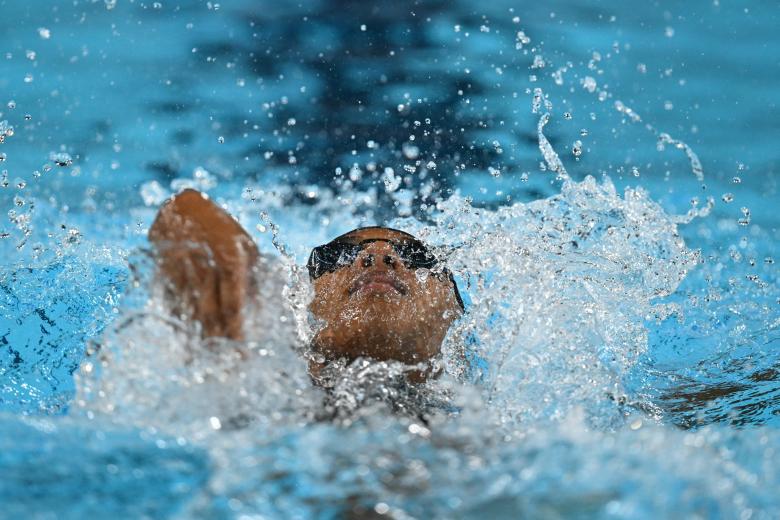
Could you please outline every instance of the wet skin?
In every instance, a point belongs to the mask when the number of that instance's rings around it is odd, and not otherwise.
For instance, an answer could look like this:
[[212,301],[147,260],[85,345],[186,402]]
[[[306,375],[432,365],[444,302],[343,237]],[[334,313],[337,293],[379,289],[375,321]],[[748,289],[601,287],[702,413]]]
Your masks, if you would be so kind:
[[[367,244],[353,263],[323,275],[313,281],[314,297],[308,308],[320,325],[312,343],[312,350],[329,361],[341,358],[367,357],[382,361],[397,360],[409,364],[427,362],[439,352],[448,328],[461,312],[450,281],[443,275],[418,276],[415,269],[407,268],[387,240],[404,240],[404,235],[387,229],[368,229],[355,232],[348,237],[356,242],[379,239]],[[236,340],[244,339],[243,311],[255,295],[259,253],[252,239],[229,214],[195,190],[186,190],[163,204],[149,232],[149,238],[156,250],[159,274],[168,288],[166,297],[174,315],[200,322],[202,337],[224,337]],[[324,364],[312,361],[309,368],[315,376]]]
[[[322,321],[324,326],[317,332],[312,347],[329,359],[340,357],[351,359],[362,356],[384,361],[397,360],[409,364],[425,362],[437,354],[448,329],[460,312],[451,283],[446,276],[431,275],[418,277],[415,269],[407,268],[390,243],[383,241],[374,241],[367,244],[353,263],[314,279],[315,296],[309,307],[313,315]],[[354,232],[348,238],[356,243],[372,239],[404,241],[404,235],[390,230],[382,229],[367,229]]]

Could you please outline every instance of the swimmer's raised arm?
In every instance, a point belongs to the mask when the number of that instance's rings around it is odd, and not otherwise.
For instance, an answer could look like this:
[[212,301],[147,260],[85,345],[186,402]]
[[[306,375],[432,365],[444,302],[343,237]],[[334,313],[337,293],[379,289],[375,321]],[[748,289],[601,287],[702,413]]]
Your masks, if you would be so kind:
[[149,240],[155,246],[159,273],[167,287],[168,301],[174,314],[201,322],[203,337],[224,337],[236,340],[244,339],[243,312],[256,284],[254,269],[259,257],[257,246],[247,232],[225,211],[197,190],[186,189],[164,203],[149,231]]

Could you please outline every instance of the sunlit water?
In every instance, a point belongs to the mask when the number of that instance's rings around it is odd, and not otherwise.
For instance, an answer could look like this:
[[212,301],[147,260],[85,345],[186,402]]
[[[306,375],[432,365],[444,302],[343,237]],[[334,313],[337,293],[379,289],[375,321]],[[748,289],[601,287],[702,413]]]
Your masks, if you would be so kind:
[[[0,185],[6,218],[0,226],[3,263],[0,275],[0,513],[3,517],[362,518],[604,518],[778,518],[780,423],[780,291],[777,284],[777,152],[772,135],[778,113],[773,87],[778,77],[777,9],[710,5],[584,7],[559,1],[536,6],[427,2],[409,8],[364,2],[333,5],[241,2],[0,2]],[[354,227],[379,222],[409,230],[428,242],[455,273],[468,310],[445,341],[441,377],[419,392],[402,384],[404,365],[361,363],[333,369],[330,395],[312,384],[306,370],[306,345],[313,326],[305,311],[311,289],[301,265],[311,247]],[[199,341],[196,325],[172,319],[164,309],[144,236],[160,201],[188,185],[206,191],[240,220],[264,250],[259,304],[250,309],[247,342]]]

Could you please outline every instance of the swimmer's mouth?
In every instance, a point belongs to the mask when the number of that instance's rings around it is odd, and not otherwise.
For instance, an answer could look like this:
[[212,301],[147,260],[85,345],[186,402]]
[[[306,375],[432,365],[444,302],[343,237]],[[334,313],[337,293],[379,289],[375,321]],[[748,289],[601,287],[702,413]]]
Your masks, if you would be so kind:
[[360,291],[366,290],[383,293],[393,291],[403,295],[407,294],[408,290],[407,286],[390,273],[381,271],[370,271],[357,278],[349,288],[349,292],[350,296]]

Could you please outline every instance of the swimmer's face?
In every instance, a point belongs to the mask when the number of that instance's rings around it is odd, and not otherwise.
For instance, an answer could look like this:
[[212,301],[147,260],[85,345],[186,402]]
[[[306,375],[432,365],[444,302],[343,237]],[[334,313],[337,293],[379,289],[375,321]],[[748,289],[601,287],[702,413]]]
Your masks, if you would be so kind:
[[462,313],[452,283],[447,274],[427,275],[426,269],[418,269],[405,252],[411,243],[408,235],[392,230],[379,228],[357,230],[344,237],[348,243],[356,245],[346,261],[342,261],[337,268],[317,275],[313,281],[315,296],[309,307],[314,316],[322,322],[322,327],[316,334],[313,344],[315,349],[330,359],[341,358],[354,359],[361,356],[381,360],[397,360],[411,365],[426,361],[438,353],[449,326]]

